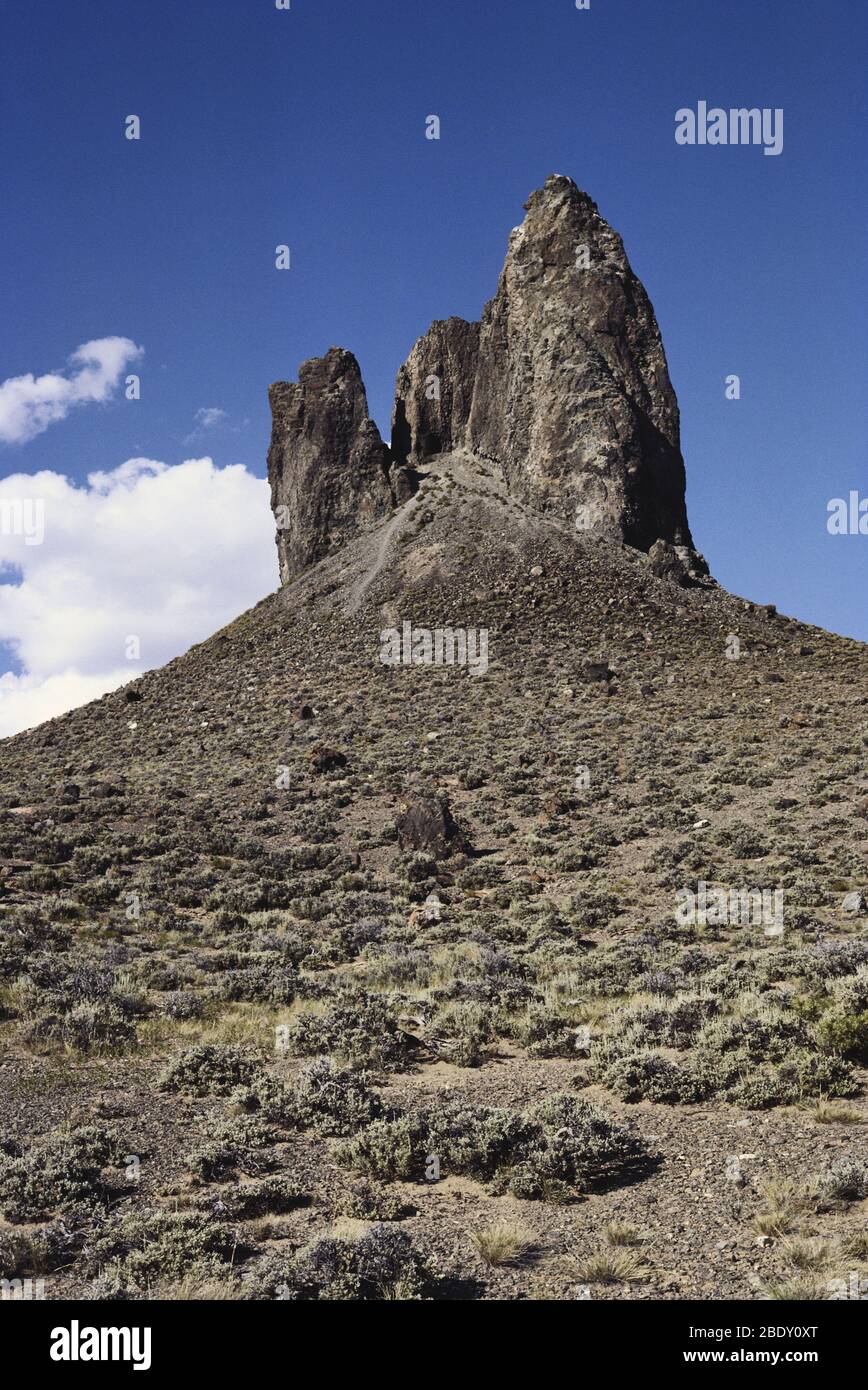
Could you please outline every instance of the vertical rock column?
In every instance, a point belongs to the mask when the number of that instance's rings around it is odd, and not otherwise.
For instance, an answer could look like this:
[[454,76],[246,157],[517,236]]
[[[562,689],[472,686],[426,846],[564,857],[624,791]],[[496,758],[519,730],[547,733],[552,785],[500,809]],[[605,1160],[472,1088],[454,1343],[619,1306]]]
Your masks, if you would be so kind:
[[277,538],[281,583],[286,583],[307,566],[332,552],[365,527],[385,516],[395,504],[390,452],[369,415],[365,391],[357,359],[344,349],[332,348],[322,357],[309,360],[300,367],[298,383],[277,382],[268,389],[273,421],[268,463],[272,507],[278,527]]

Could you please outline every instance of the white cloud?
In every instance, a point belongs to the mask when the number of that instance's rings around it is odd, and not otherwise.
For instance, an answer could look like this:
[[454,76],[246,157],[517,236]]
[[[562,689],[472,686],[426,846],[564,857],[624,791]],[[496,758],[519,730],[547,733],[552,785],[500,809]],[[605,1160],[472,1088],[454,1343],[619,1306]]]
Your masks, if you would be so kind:
[[[218,469],[207,456],[172,466],[151,459],[131,459],[111,471],[93,472],[83,487],[52,471],[0,479],[0,563],[9,582],[0,583],[0,641],[12,644],[24,671],[0,677],[0,736],[6,736],[103,694],[145,670],[162,664],[207,637],[278,586],[268,484],[238,465]],[[38,545],[14,524],[20,502],[42,503],[44,541]],[[127,660],[127,644],[130,637],[139,639],[140,659]]]
[[202,429],[212,428],[226,420],[227,414],[223,409],[215,407],[201,408],[196,412],[195,419],[197,426]]
[[59,715],[99,697],[117,688],[135,677],[135,671],[128,669],[105,674],[86,676],[73,670],[58,673],[41,680],[32,676],[19,676],[9,672],[0,676],[0,737],[5,737]]
[[[185,438],[183,442],[187,445],[196,445],[209,431],[219,427],[228,428],[229,414],[220,407],[204,407],[197,410],[194,417],[194,428]],[[237,434],[237,429],[233,430]]]
[[52,424],[65,418],[75,406],[91,402],[104,402],[113,394],[126,367],[143,355],[141,349],[129,339],[122,337],[109,337],[84,343],[70,356],[68,374],[50,373],[37,377],[29,373],[0,382],[0,441],[13,444],[25,443],[44,431]]

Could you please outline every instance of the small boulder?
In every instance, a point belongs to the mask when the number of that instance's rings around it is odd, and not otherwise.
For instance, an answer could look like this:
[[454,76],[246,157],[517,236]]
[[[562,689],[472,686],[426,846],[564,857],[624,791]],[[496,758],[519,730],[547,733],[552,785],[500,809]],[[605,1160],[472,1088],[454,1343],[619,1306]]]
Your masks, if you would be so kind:
[[609,667],[606,661],[595,662],[585,661],[581,666],[579,674],[583,681],[589,683],[610,681],[615,674]]
[[689,576],[688,567],[679,555],[674,545],[662,539],[657,539],[648,552],[652,573],[659,578],[665,579],[682,586],[688,583]]
[[443,912],[442,903],[436,893],[430,893],[425,900],[422,906],[421,916],[424,922],[430,924],[438,923],[442,920]]
[[347,763],[346,755],[338,750],[322,745],[317,745],[309,750],[308,758],[314,772],[322,773],[345,767]]
[[399,845],[403,850],[424,851],[437,860],[448,857],[452,853],[469,851],[469,844],[453,817],[446,798],[438,795],[420,794],[407,801],[396,819],[396,827]]
[[119,797],[123,795],[122,789],[115,785],[106,781],[96,783],[92,789],[92,795],[94,798],[105,799]]
[[868,912],[868,899],[862,889],[848,893],[844,898],[842,904],[842,911],[849,915],[853,915],[862,914]]

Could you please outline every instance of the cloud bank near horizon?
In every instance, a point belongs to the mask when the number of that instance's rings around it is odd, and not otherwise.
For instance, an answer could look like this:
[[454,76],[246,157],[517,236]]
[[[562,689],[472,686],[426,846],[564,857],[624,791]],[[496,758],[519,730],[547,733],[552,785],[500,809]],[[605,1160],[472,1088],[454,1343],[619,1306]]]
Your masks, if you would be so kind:
[[145,458],[132,458],[110,471],[91,472],[84,486],[55,471],[13,475],[0,481],[0,640],[14,653],[19,669],[0,676],[0,738],[20,731],[91,700],[186,651],[278,587],[268,484],[239,464],[218,468],[209,456],[172,465]]

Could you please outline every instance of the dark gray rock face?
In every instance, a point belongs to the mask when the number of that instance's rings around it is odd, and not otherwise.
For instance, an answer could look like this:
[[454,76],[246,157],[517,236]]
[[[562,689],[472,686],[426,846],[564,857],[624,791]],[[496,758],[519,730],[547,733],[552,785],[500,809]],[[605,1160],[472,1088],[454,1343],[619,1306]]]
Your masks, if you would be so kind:
[[494,465],[511,493],[524,504],[574,525],[577,530],[652,551],[655,572],[677,583],[691,583],[707,574],[705,562],[694,550],[686,512],[684,465],[680,449],[678,408],[653,307],[628,262],[621,239],[600,215],[594,202],[567,177],[554,175],[528,200],[526,221],[512,232],[498,288],[478,324],[455,318],[435,322],[414,347],[397,378],[390,451],[370,419],[358,364],[351,354],[338,349],[302,365],[298,384],[278,383],[269,390],[274,423],[268,464],[283,583],[413,494],[426,459],[463,449]]
[[471,410],[478,358],[480,325],[454,317],[444,321],[435,321],[425,335],[419,339],[397,377],[392,424],[392,448],[397,461],[415,464],[435,454],[449,451],[464,444]]
[[[499,465],[510,489],[529,505],[576,523],[579,530],[604,534],[646,550],[658,539],[687,548],[695,575],[706,572],[702,558],[694,555],[686,511],[684,463],[680,452],[678,408],[653,307],[629,264],[620,237],[600,215],[593,201],[566,177],[554,175],[528,200],[526,221],[513,231],[496,295],[486,307],[479,326],[455,319],[435,324],[416,345],[397,379],[394,445],[420,463],[430,454],[461,446]],[[439,379],[439,401],[426,398],[432,376]]]
[[681,545],[675,546],[662,539],[657,539],[648,551],[651,570],[658,578],[664,578],[677,585],[687,587],[708,572],[704,560],[688,547]]
[[469,848],[469,844],[454,818],[445,798],[440,795],[419,793],[411,796],[396,819],[397,841],[403,850],[427,852],[436,860],[444,859],[454,853],[465,853]]
[[576,520],[582,530],[607,534],[646,550],[658,537],[676,544],[692,545],[685,507],[685,476],[679,441],[679,414],[653,309],[625,254],[621,239],[599,214],[593,201],[568,178],[553,175],[528,201],[525,223],[513,232],[497,292],[484,311],[467,446],[500,464],[511,488],[533,506]]
[[285,583],[304,568],[336,549],[360,529],[379,520],[393,508],[396,498],[390,467],[390,453],[368,413],[366,394],[356,358],[344,349],[332,348],[325,356],[305,362],[299,370],[299,383],[277,382],[268,389],[273,421],[268,463],[272,507],[278,527],[277,539],[281,582]]

